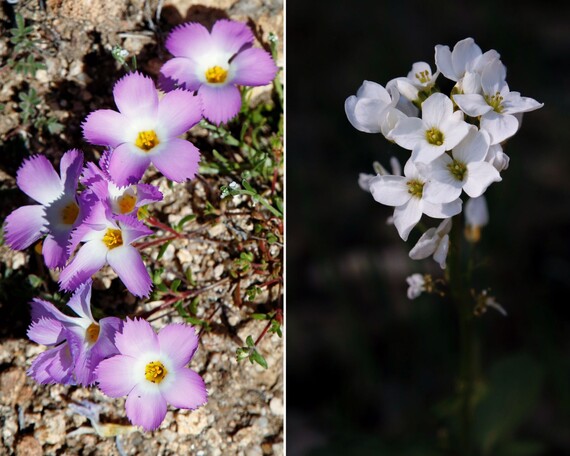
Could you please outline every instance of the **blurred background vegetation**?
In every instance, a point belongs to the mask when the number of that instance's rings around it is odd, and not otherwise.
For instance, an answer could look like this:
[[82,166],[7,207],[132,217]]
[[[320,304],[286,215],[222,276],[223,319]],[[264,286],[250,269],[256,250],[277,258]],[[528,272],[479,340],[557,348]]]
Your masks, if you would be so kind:
[[415,272],[440,272],[432,259],[414,263],[407,255],[416,237],[404,244],[393,227],[384,223],[394,209],[378,204],[356,184],[360,172],[372,173],[371,163],[376,160],[388,167],[392,154],[404,162],[410,153],[388,143],[381,135],[362,134],[350,125],[344,113],[344,99],[355,93],[365,78],[384,85],[392,78],[406,75],[415,61],[427,61],[435,71],[434,45],[454,43],[471,35],[483,51],[493,48],[501,54],[510,88],[546,104],[542,109],[525,115],[521,130],[504,147],[512,162],[501,181],[486,192],[491,218],[478,248],[485,265],[478,274],[479,287],[488,287],[510,315],[506,318],[491,309],[477,321],[482,375],[478,382],[479,402],[474,425],[479,455],[518,456],[570,454],[570,232],[570,10],[568,2],[542,1],[435,1],[431,0],[306,2],[289,0],[287,4],[287,339],[287,448],[290,455],[333,455],[340,454],[409,455],[454,454],[455,421],[453,395],[456,387],[459,357],[456,310],[436,297],[422,296],[414,301],[407,300],[405,277]]

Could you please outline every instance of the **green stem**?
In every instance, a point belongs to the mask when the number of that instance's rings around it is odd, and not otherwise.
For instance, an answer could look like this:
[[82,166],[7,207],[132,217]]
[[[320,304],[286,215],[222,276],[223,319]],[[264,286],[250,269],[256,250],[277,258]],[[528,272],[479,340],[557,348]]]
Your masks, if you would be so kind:
[[476,370],[475,353],[476,343],[475,339],[476,335],[474,322],[473,305],[469,292],[471,278],[470,269],[463,255],[463,229],[461,217],[457,216],[453,221],[454,225],[451,232],[452,244],[450,249],[449,278],[452,302],[457,306],[460,337],[460,368],[458,392],[460,399],[460,431],[459,435],[461,456],[469,456],[473,455],[472,432],[472,426],[474,411],[474,394]]

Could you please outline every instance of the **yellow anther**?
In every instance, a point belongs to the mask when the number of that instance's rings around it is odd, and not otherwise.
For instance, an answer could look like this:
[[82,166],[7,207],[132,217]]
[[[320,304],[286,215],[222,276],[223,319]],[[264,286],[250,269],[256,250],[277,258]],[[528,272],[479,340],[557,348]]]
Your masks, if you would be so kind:
[[408,193],[409,193],[413,196],[419,198],[421,198],[423,194],[423,189],[424,183],[418,180],[413,179],[407,182],[408,189]]
[[149,381],[153,383],[158,383],[162,382],[167,374],[167,371],[163,364],[159,361],[153,361],[146,365],[145,370],[145,378]]
[[117,203],[119,210],[120,214],[127,214],[133,211],[134,208],[137,201],[136,197],[130,194],[125,193],[120,197],[118,198]]
[[447,167],[450,172],[455,179],[459,181],[463,181],[465,177],[466,171],[467,173],[467,168],[465,164],[459,161],[455,160],[454,160],[448,164]]
[[156,134],[152,129],[147,131],[143,131],[139,133],[135,142],[135,145],[146,152],[149,151],[160,143]]
[[92,323],[86,330],[85,337],[88,343],[90,344],[94,344],[98,339],[100,332],[100,326],[96,323]]
[[444,136],[442,132],[438,129],[434,127],[426,131],[426,139],[428,143],[433,145],[440,146],[442,145],[444,140]]
[[486,96],[485,98],[488,105],[492,107],[495,112],[500,113],[501,113],[503,109],[502,104],[503,98],[500,94],[500,92],[496,92],[496,94],[491,96]]
[[228,71],[224,69],[219,66],[214,66],[207,69],[205,73],[205,77],[208,83],[223,83],[227,79]]
[[68,225],[72,225],[76,220],[79,213],[79,206],[75,202],[71,202],[64,207],[61,211],[61,218],[63,223]]
[[109,228],[103,237],[103,242],[110,250],[119,246],[123,245],[122,235],[121,230],[117,229],[113,229]]

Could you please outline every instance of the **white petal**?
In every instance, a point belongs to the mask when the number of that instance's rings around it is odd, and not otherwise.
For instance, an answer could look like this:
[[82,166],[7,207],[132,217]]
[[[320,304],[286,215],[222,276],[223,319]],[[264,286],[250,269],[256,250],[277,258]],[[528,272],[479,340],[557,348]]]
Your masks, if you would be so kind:
[[466,70],[471,70],[474,66],[477,59],[482,55],[482,51],[472,38],[467,38],[460,41],[455,45],[451,55],[453,67],[457,75],[463,76]]
[[518,92],[510,92],[506,97],[502,103],[503,113],[510,114],[520,113],[532,111],[540,108],[545,105],[531,98],[527,97],[521,97]]
[[394,80],[400,94],[410,101],[415,101],[418,97],[418,88],[412,84],[408,78],[399,77]]
[[465,206],[465,216],[466,224],[472,226],[477,226],[481,227],[487,225],[489,220],[489,215],[486,200],[483,195],[476,198],[470,198],[467,202]]
[[405,241],[407,241],[409,234],[413,228],[419,221],[421,218],[422,212],[420,199],[414,197],[409,199],[409,200],[405,205],[397,207],[394,212],[394,224],[396,227],[401,238]]
[[[444,135],[444,144],[443,146],[445,150],[450,150],[452,149],[463,140],[468,133],[470,129],[470,125],[462,120],[458,121],[453,120],[446,122],[441,126],[441,130]],[[461,114],[458,110],[457,112]]]
[[451,52],[449,47],[445,45],[436,45],[435,50],[435,59],[436,65],[439,71],[447,78],[454,81],[458,81],[461,76],[456,73],[452,65]]
[[447,234],[451,231],[452,225],[452,218],[448,218],[448,219],[443,220],[436,229],[438,236],[442,237],[442,236]]
[[379,122],[380,116],[386,107],[386,104],[378,100],[370,99],[357,99],[353,95],[345,101],[345,111],[348,119],[353,126],[360,131],[368,133],[377,133],[381,131]]
[[495,60],[486,65],[482,73],[481,82],[484,93],[490,95],[494,95],[502,90],[507,82],[505,81],[506,75],[506,68],[499,60]]
[[468,164],[467,169],[467,180],[463,188],[464,190],[470,197],[475,198],[483,194],[491,183],[498,182],[502,180],[498,171],[489,163],[483,161],[479,162]]
[[434,260],[439,264],[442,269],[446,269],[446,260],[449,248],[450,241],[449,240],[449,235],[445,234],[441,239],[438,245],[436,250],[433,255]]
[[388,140],[393,140],[392,134],[394,129],[399,121],[407,117],[404,113],[397,109],[393,107],[389,107],[382,112],[379,120],[381,132]]
[[489,133],[491,138],[490,146],[491,145],[497,144],[514,135],[518,129],[518,121],[513,115],[507,114],[499,114],[494,111],[490,111],[481,118],[481,128]]
[[411,150],[415,147],[418,142],[425,141],[425,133],[426,129],[422,120],[417,118],[406,117],[401,119],[391,133],[391,136],[397,144],[406,149]]
[[469,116],[474,117],[480,116],[493,109],[485,100],[483,96],[478,94],[472,93],[474,94],[465,94],[463,95],[459,94],[453,96],[453,99],[462,111]]
[[486,132],[481,132],[475,127],[471,127],[467,135],[453,150],[453,158],[466,164],[472,162],[483,161],[488,151],[490,138]]
[[437,236],[435,228],[430,228],[421,236],[415,246],[410,250],[409,255],[410,259],[419,260],[424,259],[432,255],[436,250],[438,246],[440,240],[439,236]]
[[462,200],[459,198],[449,203],[441,204],[436,204],[430,203],[426,200],[422,200],[422,211],[427,215],[433,218],[438,218],[442,219],[449,218],[461,212],[462,206]]
[[385,88],[381,85],[377,83],[370,81],[365,80],[362,85],[357,92],[357,98],[367,98],[376,99],[384,102],[385,104],[389,104],[392,100],[391,96]]
[[464,94],[478,94],[482,92],[481,81],[481,75],[476,72],[467,72],[464,76],[461,81],[461,89]]
[[441,156],[445,153],[445,143],[440,146],[436,146],[429,144],[426,140],[422,140],[424,141],[418,143],[412,152],[411,158],[414,162],[421,163],[429,163],[437,158]]
[[438,127],[448,118],[453,114],[453,103],[447,96],[441,93],[435,93],[425,100],[422,104],[422,119],[429,128],[434,127]]
[[380,203],[390,206],[400,206],[405,204],[411,198],[411,194],[408,192],[407,179],[401,176],[377,176],[370,184],[370,191],[375,200]]
[[463,182],[455,180],[451,174],[452,173],[447,172],[448,178],[444,181],[432,180],[425,185],[423,191],[423,198],[430,203],[438,204],[451,202],[458,198],[461,194]]

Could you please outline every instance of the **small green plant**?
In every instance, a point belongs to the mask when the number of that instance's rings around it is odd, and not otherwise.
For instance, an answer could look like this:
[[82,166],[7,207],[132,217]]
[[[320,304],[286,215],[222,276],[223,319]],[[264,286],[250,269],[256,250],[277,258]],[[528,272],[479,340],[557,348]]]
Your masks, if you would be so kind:
[[50,116],[46,116],[41,112],[40,107],[42,100],[38,95],[35,89],[30,87],[27,92],[20,92],[17,97],[21,100],[18,104],[20,111],[20,117],[23,124],[31,124],[37,129],[46,129],[49,133],[54,134],[60,133],[63,129],[63,125],[58,122],[57,118]]
[[12,53],[12,57],[8,59],[7,63],[11,67],[18,73],[35,76],[37,70],[46,68],[45,64],[41,61],[40,51],[37,46],[38,41],[32,38],[33,26],[26,26],[23,16],[19,13],[15,15],[16,23],[16,27],[9,30],[11,36],[10,41],[14,46]]

